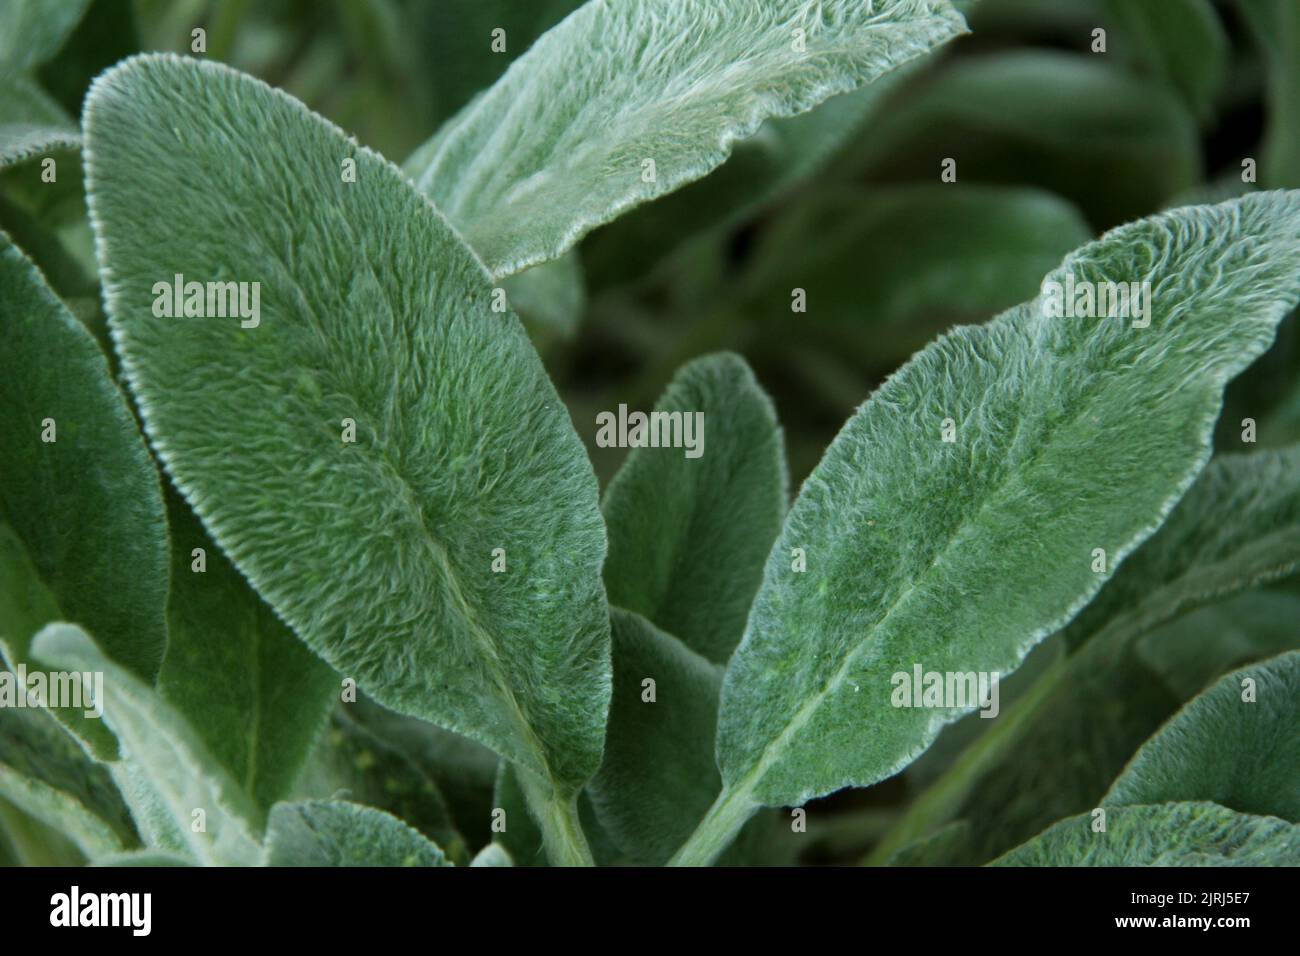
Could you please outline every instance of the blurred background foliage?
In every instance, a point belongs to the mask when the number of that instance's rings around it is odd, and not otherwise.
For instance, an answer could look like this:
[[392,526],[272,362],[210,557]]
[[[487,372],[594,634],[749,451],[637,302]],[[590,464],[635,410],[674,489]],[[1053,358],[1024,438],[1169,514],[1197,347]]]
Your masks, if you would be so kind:
[[[853,409],[914,351],[955,324],[980,322],[1034,295],[1042,277],[1066,252],[1117,224],[1180,204],[1221,200],[1257,188],[1300,187],[1300,0],[986,0],[961,4],[973,33],[866,90],[834,98],[807,115],[768,123],[715,173],[592,233],[573,254],[507,281],[511,295],[589,447],[598,410],[650,407],[679,364],[708,350],[733,349],[745,355],[779,407],[796,488]],[[581,0],[94,0],[66,45],[36,73],[51,112],[72,126],[92,77],[119,59],[144,49],[190,53],[192,29],[206,29],[207,54],[281,87],[398,164]],[[1151,636],[1123,660],[1066,659],[1060,638],[1045,642],[1003,686],[1003,707],[1046,686],[1061,690],[1016,755],[981,757],[991,769],[932,821],[952,817],[910,860],[976,861],[1091,803],[1141,741],[1201,685],[1234,664],[1293,644],[1300,589],[1292,582],[1190,616]],[[0,174],[0,223],[39,263],[73,309],[104,336],[77,152],[61,153],[58,189],[39,188],[36,162],[20,163]],[[810,814],[809,861],[856,859],[986,728],[970,717],[952,726],[907,773],[871,789],[837,794],[819,805],[848,812]],[[1242,419],[1257,421],[1259,448],[1300,441],[1300,334],[1293,314],[1270,352],[1232,385],[1217,438],[1219,450],[1242,450]],[[603,484],[618,466],[622,450],[590,448]],[[491,52],[493,29],[506,30],[507,52]],[[940,182],[941,163],[955,159],[957,182]],[[491,786],[491,761],[472,780],[481,791]],[[1254,160],[1257,182],[1242,181],[1244,160]],[[796,288],[806,296],[806,311],[791,310]],[[1105,30],[1106,52],[1094,52],[1097,29]],[[461,769],[440,782],[470,780]],[[1175,654],[1191,640],[1198,655]]]

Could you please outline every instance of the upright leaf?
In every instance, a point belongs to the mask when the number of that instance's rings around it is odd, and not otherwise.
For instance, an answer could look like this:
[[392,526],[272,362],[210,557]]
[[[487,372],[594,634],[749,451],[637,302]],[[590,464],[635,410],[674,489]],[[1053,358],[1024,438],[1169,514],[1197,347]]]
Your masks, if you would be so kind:
[[1260,181],[1271,187],[1300,187],[1300,55],[1300,8],[1291,0],[1238,0],[1237,6],[1261,48],[1266,72],[1266,100],[1267,120],[1259,172]]
[[[849,419],[800,493],[771,556],[745,634],[725,676],[717,748],[725,789],[686,862],[711,855],[714,841],[743,821],[755,804],[788,805],[850,785],[863,786],[895,774],[931,742],[940,727],[972,707],[893,707],[894,674],[1011,671],[1034,644],[1069,620],[1125,557],[1159,525],[1204,465],[1224,385],[1271,343],[1276,327],[1300,295],[1300,193],[1261,193],[1215,207],[1186,207],[1115,230],[1071,255],[1046,279],[1041,296],[982,327],[962,327],[918,354]],[[1151,282],[1147,315],[1124,318],[1053,318],[1048,304],[1069,276],[1071,282]],[[1131,411],[1154,388],[1162,399],[1139,417]],[[1123,487],[1121,500],[1100,491]]]
[[1300,652],[1292,652],[1228,675],[1195,699],[1139,750],[1102,801],[1108,805],[1150,804],[1194,800],[1210,801],[1239,812],[1277,817],[1300,824]]
[[868,5],[855,0],[828,0],[791,6],[735,0],[716,0],[706,8],[669,0],[629,0],[617,4],[592,0],[546,33],[489,89],[408,160],[404,169],[463,233],[494,274],[509,274],[563,253],[586,233],[630,208],[700,178],[725,161],[735,142],[753,135],[765,119],[804,113],[830,96],[854,90],[965,31],[964,22],[946,0],[886,0]]
[[[469,249],[392,167],[284,94],[214,63],[148,55],[129,61],[98,79],[87,101],[88,180],[113,332],[149,432],[171,475],[222,548],[289,625],[321,656],[383,703],[474,737],[537,775],[563,802],[598,766],[609,694],[608,614],[599,574],[605,547],[593,473],[565,410],[516,318],[492,312],[489,280]],[[260,320],[167,318],[154,315],[155,285],[180,274],[193,281],[260,282]],[[342,181],[343,160],[356,161],[356,182]]]
[[1107,808],[1105,832],[1093,831],[1094,814],[1086,813],[1057,823],[1032,840],[996,860],[995,866],[1300,866],[1300,827],[1275,818],[1237,813],[1206,801]]
[[[0,524],[10,526],[42,584],[57,603],[58,615],[31,623],[38,626],[60,617],[93,628],[108,655],[140,676],[152,679],[163,654],[168,556],[164,513],[158,474],[125,400],[110,375],[105,357],[85,328],[64,307],[29,260],[0,232],[0,408],[0,446],[5,452],[0,474]],[[11,643],[14,664],[23,662],[34,629],[0,635]],[[7,575],[0,590],[16,585]]]
[[380,810],[341,801],[306,801],[295,803],[282,803],[273,808],[268,822],[265,864],[271,866],[316,867],[434,867],[451,866],[439,848],[396,818]]
[[28,70],[53,56],[84,14],[90,0],[7,0],[0,8],[0,75]]
[[143,682],[104,656],[85,632],[70,624],[52,624],[39,633],[31,646],[34,657],[62,670],[103,673],[103,718],[118,738],[122,751],[119,779],[142,827],[165,816],[165,831],[174,841],[177,837],[184,845],[161,845],[158,849],[187,851],[202,863],[217,865],[252,865],[258,856],[254,827],[259,815],[244,793],[208,753],[200,739],[184,719]]
[[1193,111],[1203,118],[1208,118],[1226,78],[1229,52],[1228,39],[1211,0],[1167,0],[1157,3],[1133,3],[1122,0],[1106,0],[1105,9],[1116,25],[1109,35],[1109,52],[1131,61],[1158,77],[1179,93]]
[[609,555],[603,572],[610,602],[639,613],[707,659],[724,665],[739,640],[770,549],[785,514],[788,482],[781,431],[771,402],[742,358],[731,353],[700,358],[681,368],[655,407],[647,427],[658,438],[662,422],[684,438],[694,422],[695,451],[678,447],[634,447],[606,490],[602,508],[609,531]]
[[169,498],[173,561],[168,611],[169,635],[167,650],[158,678],[158,692],[190,722],[212,753],[264,811],[286,796],[324,724],[339,687],[339,680],[265,605],[215,545],[186,506],[174,493]]

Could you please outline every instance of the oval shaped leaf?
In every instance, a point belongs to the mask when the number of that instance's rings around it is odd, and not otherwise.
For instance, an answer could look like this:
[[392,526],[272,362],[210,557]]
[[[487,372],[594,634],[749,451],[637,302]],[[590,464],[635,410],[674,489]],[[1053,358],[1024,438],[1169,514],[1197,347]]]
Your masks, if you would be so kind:
[[609,532],[609,555],[603,572],[610,602],[640,614],[712,662],[724,664],[739,641],[768,554],[785,514],[788,481],[782,436],[773,405],[742,358],[730,353],[699,358],[683,367],[673,379],[648,420],[649,434],[658,438],[665,427],[673,434],[694,436],[695,448],[635,446],[607,488],[602,505]]
[[341,801],[305,801],[279,804],[272,809],[268,823],[265,865],[303,867],[440,867],[452,865],[437,846],[396,818],[380,810]]
[[[227,555],[315,652],[383,703],[474,737],[569,794],[598,766],[609,694],[608,612],[598,572],[606,549],[593,472],[565,411],[516,317],[492,312],[491,286],[472,253],[394,168],[282,93],[216,64],[151,55],[130,61],[99,78],[88,98],[85,117],[89,188],[112,328],[150,436],[179,487]],[[258,319],[158,317],[154,285],[180,275],[197,282],[261,283]],[[356,161],[356,182],[343,182],[343,160]]]
[[765,119],[803,113],[834,94],[853,90],[965,31],[964,21],[945,0],[824,0],[816,4],[755,4],[746,0],[713,0],[707,11],[672,0],[626,0],[617,4],[592,0],[547,32],[495,83],[408,160],[404,169],[463,233],[494,274],[509,274],[563,253],[587,232],[630,208],[702,177],[725,161],[736,141],[753,135]]
[[[931,742],[940,727],[975,703],[930,707],[894,706],[895,674],[1010,671],[1033,645],[1067,621],[1093,596],[1117,563],[1155,530],[1204,465],[1224,385],[1272,342],[1275,328],[1300,295],[1300,193],[1263,193],[1214,207],[1187,207],[1120,228],[1066,258],[1039,296],[982,327],[960,328],[920,353],[894,376],[850,419],[800,493],[769,563],[745,635],[724,679],[718,752],[726,788],[718,814],[738,816],[737,804],[791,805],[847,785],[863,786],[895,774]],[[1050,282],[1151,282],[1146,318],[1053,318]],[[1141,404],[1156,390],[1159,404]],[[1101,493],[1123,487],[1123,497]]]

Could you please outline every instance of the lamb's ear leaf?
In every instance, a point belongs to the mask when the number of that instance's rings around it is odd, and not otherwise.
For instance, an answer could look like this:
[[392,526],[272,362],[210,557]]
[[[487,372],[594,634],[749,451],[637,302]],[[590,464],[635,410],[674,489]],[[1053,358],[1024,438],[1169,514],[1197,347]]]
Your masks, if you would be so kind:
[[[1205,464],[1224,385],[1272,342],[1276,326],[1300,297],[1300,192],[1272,192],[1209,207],[1186,207],[1122,227],[1073,253],[1049,276],[1039,297],[980,327],[958,329],[915,356],[850,419],[800,493],[772,555],[744,637],[724,677],[718,752],[725,788],[711,825],[716,833],[737,826],[747,805],[792,805],[849,785],[867,785],[898,772],[932,741],[939,728],[973,706],[940,708],[899,707],[902,676],[914,672],[1008,672],[1041,639],[1063,625],[1093,596],[1118,563],[1159,526]],[[1130,318],[1052,318],[1068,277],[1073,283],[1150,282],[1149,308]],[[1124,487],[1122,501],[1100,491]]]
[[1236,8],[1250,28],[1262,52],[1267,72],[1267,124],[1258,174],[1260,182],[1271,187],[1300,188],[1300,58],[1296,55],[1300,46],[1300,9],[1289,0],[1238,0]]
[[508,851],[498,843],[490,843],[477,853],[470,863],[470,867],[513,867],[514,863]]
[[655,407],[655,412],[678,416],[676,435],[683,441],[693,435],[694,447],[634,447],[606,490],[602,506],[609,533],[609,553],[603,573],[610,602],[640,614],[712,662],[724,665],[740,639],[751,603],[761,580],[764,561],[781,527],[787,503],[788,481],[781,430],[771,401],[740,356],[724,353],[693,360],[679,371]]
[[586,289],[582,263],[575,248],[562,256],[503,278],[501,287],[506,291],[510,308],[517,312],[535,335],[553,336],[562,339],[568,339],[576,332],[586,307]]
[[1102,801],[1104,805],[1150,804],[1194,800],[1210,801],[1243,813],[1272,816],[1300,824],[1300,678],[1300,652],[1290,652],[1230,674],[1194,699],[1139,749]]
[[[508,852],[516,866],[533,867],[550,865],[544,845],[543,832],[530,810],[530,804],[518,770],[507,762],[500,762],[494,787],[490,810],[484,810],[494,826],[492,838]],[[585,790],[578,798],[578,817],[597,866],[621,865],[624,861],[621,850],[605,831],[596,815],[589,792]]]
[[1216,456],[1158,531],[1131,556],[1064,633],[1071,648],[1092,639],[1123,645],[1191,608],[1288,576],[1300,566],[1300,444],[1289,448]]
[[92,860],[88,865],[95,867],[191,867],[197,865],[193,860],[183,855],[150,849],[109,854]]
[[1108,35],[1108,52],[1122,60],[1133,62],[1178,92],[1193,112],[1203,119],[1209,118],[1227,75],[1230,43],[1211,0],[1169,0],[1163,3],[1127,3],[1122,0],[1106,0],[1104,11],[1115,26]]
[[438,846],[398,819],[383,811],[343,801],[302,801],[278,804],[271,810],[267,829],[265,865],[303,867],[431,867],[452,866]]
[[[0,472],[0,526],[7,525],[24,554],[39,581],[21,585],[7,573],[0,581],[0,591],[21,586],[29,593],[9,596],[30,606],[32,588],[42,588],[58,604],[58,615],[22,625],[0,620],[0,634],[13,652],[11,663],[26,663],[28,644],[38,627],[52,620],[71,620],[95,629],[107,654],[143,678],[152,679],[163,655],[168,564],[165,516],[158,473],[125,399],[112,378],[104,355],[84,326],[73,317],[21,251],[0,232],[0,422],[0,444],[6,461]],[[0,553],[14,550],[0,544]]]
[[45,627],[32,642],[32,656],[56,669],[103,675],[101,706],[104,720],[117,737],[123,754],[115,768],[117,780],[148,843],[151,836],[165,839],[160,849],[184,851],[207,865],[253,865],[259,853],[254,835],[259,815],[249,799],[210,754],[188,722],[149,686],[106,657],[84,631],[74,625],[58,623]]
[[1093,830],[1099,818],[1093,810],[1058,822],[1033,839],[993,861],[993,866],[1300,866],[1300,826],[1272,817],[1242,814],[1210,802],[1181,802],[1104,808],[1105,832]]
[[172,550],[171,590],[168,605],[169,639],[157,684],[160,694],[189,721],[210,751],[264,811],[287,794],[321,730],[341,685],[336,675],[281,622],[219,550],[179,496],[172,492],[167,496]]
[[0,8],[0,76],[30,69],[44,62],[55,54],[80,20],[89,4],[89,0],[7,0]]
[[965,31],[964,21],[946,0],[889,0],[866,5],[857,0],[825,0],[815,5],[754,4],[748,0],[714,0],[704,18],[694,6],[671,0],[628,0],[619,4],[592,0],[540,37],[489,90],[474,100],[406,163],[406,172],[464,234],[495,275],[509,274],[563,253],[586,233],[631,208],[702,177],[725,161],[734,142],[753,135],[765,119],[804,113],[834,94],[852,91]]
[[79,149],[81,138],[75,124],[59,105],[33,81],[26,76],[0,77],[0,169],[52,150]]
[[722,788],[713,750],[721,669],[636,614],[616,608],[611,611],[615,684],[604,761],[588,788],[596,813],[607,832],[634,865],[662,866],[694,829]]
[[[491,283],[469,249],[394,168],[286,95],[218,64],[164,55],[129,59],[96,80],[86,105],[87,176],[112,329],[149,434],[171,475],[224,552],[303,640],[380,702],[476,738],[530,770],[561,797],[572,796],[599,764],[610,686],[608,611],[599,572],[606,548],[595,477],[566,411],[516,317],[492,312]],[[165,317],[166,288],[177,274],[189,281],[230,282],[259,283],[260,306],[240,319],[179,320]],[[247,150],[237,143],[274,143],[274,150]],[[342,175],[346,160],[355,162],[355,182]]]

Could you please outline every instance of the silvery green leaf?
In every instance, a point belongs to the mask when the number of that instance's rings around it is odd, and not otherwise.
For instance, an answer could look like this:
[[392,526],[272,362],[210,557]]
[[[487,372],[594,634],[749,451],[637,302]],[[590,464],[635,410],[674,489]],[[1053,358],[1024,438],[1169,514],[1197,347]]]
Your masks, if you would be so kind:
[[254,833],[258,814],[252,803],[210,754],[189,724],[150,687],[119,665],[107,659],[86,633],[74,625],[58,623],[45,627],[32,642],[32,656],[55,669],[103,674],[102,718],[117,737],[122,753],[117,779],[146,837],[167,834],[169,843],[157,848],[186,852],[202,863],[218,865],[252,865],[259,854]]
[[[171,475],[224,552],[302,639],[339,671],[384,704],[476,738],[532,772],[565,803],[599,765],[609,691],[608,613],[599,573],[605,548],[594,474],[564,408],[516,318],[491,311],[490,280],[467,247],[394,168],[286,95],[215,63],[147,55],[129,61],[98,78],[85,109],[89,189],[113,333],[148,432]],[[198,281],[260,282],[260,315],[255,328],[245,319],[172,319],[153,316],[155,283],[180,273]],[[175,215],[137,215],[161,202],[175,202]],[[343,160],[356,162],[356,182],[341,181]],[[247,151],[237,141],[275,147]]]
[[452,820],[450,810],[436,783],[402,751],[368,730],[352,716],[353,705],[345,704],[336,709],[328,726],[295,789],[295,798],[340,798],[388,812],[419,831],[440,847],[453,862],[465,862],[466,847]]
[[614,664],[614,685],[604,762],[588,787],[597,818],[632,864],[661,866],[687,838],[713,802],[721,786],[713,752],[721,669],[636,614],[614,607],[611,614]]
[[376,809],[342,801],[304,801],[277,804],[270,813],[267,830],[265,865],[303,867],[436,867],[452,865],[437,846],[395,817]]
[[490,843],[477,853],[470,863],[470,867],[513,867],[514,864],[509,853],[500,844]]
[[33,68],[53,56],[78,23],[89,4],[89,0],[7,0],[0,8],[0,76]]
[[[1145,327],[1131,318],[1052,318],[1047,308],[1052,289],[981,327],[962,327],[915,356],[850,419],[800,493],[772,555],[743,640],[724,677],[718,751],[725,790],[706,824],[715,837],[739,825],[753,805],[793,805],[848,785],[867,786],[904,768],[963,708],[892,707],[895,673],[1012,671],[1032,646],[1072,618],[1127,555],[1157,528],[1203,467],[1225,384],[1264,350],[1300,292],[1300,193],[1275,191],[1212,207],[1186,207],[1117,229],[1072,254],[1044,282],[1151,282]],[[1138,418],[1131,407],[1156,388],[1162,401]],[[1102,482],[1126,489],[1122,502],[1094,492]],[[701,858],[717,850],[700,843]],[[947,419],[953,441],[942,441]]]
[[[697,447],[634,447],[604,493],[603,510],[609,533],[609,553],[603,573],[610,602],[640,614],[708,660],[724,665],[740,638],[768,554],[785,515],[788,483],[782,435],[772,403],[742,358],[726,352],[697,359],[681,368],[654,408],[678,429],[684,443],[689,428]],[[649,424],[657,438],[660,432],[652,417]]]
[[1036,837],[992,862],[998,866],[1300,866],[1300,826],[1272,817],[1238,813],[1207,801],[1105,808],[1106,832],[1094,832],[1091,811],[1059,822]]
[[[28,642],[40,625],[59,619],[75,621],[95,630],[107,655],[144,678],[153,678],[163,654],[168,557],[164,511],[157,472],[123,395],[110,376],[108,364],[94,340],[51,291],[31,262],[0,232],[0,414],[0,448],[4,448],[4,467],[0,471],[0,525],[8,524],[40,582],[59,608],[55,617],[29,621],[19,630],[0,634],[9,644],[13,664],[25,662]],[[0,591],[17,584],[7,574]]]
[[1179,93],[1193,111],[1205,119],[1210,115],[1226,78],[1231,45],[1211,0],[1167,0],[1157,3],[1133,3],[1122,0],[1106,0],[1104,9],[1115,25],[1108,34],[1108,54],[1133,62],[1140,68],[1156,76]]
[[168,603],[169,638],[157,684],[160,694],[187,719],[220,763],[264,811],[287,794],[326,721],[329,709],[339,693],[340,679],[281,622],[219,550],[183,501],[173,493],[168,496],[172,553],[171,590]]
[[1103,805],[1150,804],[1194,800],[1211,801],[1239,812],[1277,817],[1300,824],[1300,692],[1300,652],[1291,652],[1229,674],[1191,702],[1139,749],[1103,799]]
[[627,0],[621,3],[589,2],[546,33],[489,89],[452,120],[405,164],[408,174],[461,231],[495,275],[509,274],[563,253],[586,233],[629,209],[702,177],[725,161],[734,143],[754,134],[765,119],[803,113],[834,94],[854,90],[965,31],[963,20],[945,0],[888,0],[866,5],[857,0],[828,0],[790,5],[715,0],[706,11],[671,0]]
[[75,124],[55,101],[50,97],[29,77],[0,77],[0,169],[53,150],[76,149],[80,144],[80,135]]
[[153,850],[137,850],[106,855],[92,860],[87,865],[95,867],[187,867],[195,865],[194,861],[182,855]]

